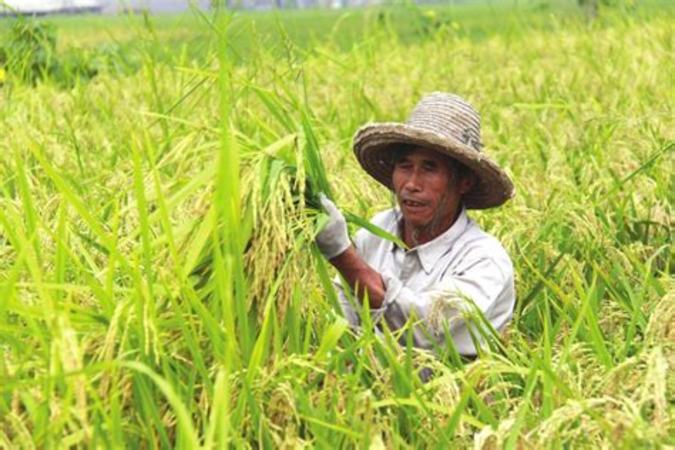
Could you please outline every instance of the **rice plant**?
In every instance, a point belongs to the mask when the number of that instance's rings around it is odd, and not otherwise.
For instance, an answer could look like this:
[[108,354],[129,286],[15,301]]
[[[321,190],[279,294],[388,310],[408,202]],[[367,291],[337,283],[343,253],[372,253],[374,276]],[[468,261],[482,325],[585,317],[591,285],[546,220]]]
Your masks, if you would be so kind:
[[[151,36],[176,18],[164,18],[136,30],[143,39],[134,51],[138,71],[101,70],[95,78],[66,87],[48,76],[35,82],[0,83],[0,350],[0,446],[8,448],[94,447],[391,448],[540,448],[585,447],[659,448],[674,445],[674,349],[671,211],[673,184],[672,8],[610,11],[589,23],[582,14],[453,8],[420,12],[419,28],[400,25],[396,11],[366,10],[345,16],[316,11],[317,32],[298,36],[301,14],[260,15],[258,20],[276,24],[273,40],[247,16],[192,14],[185,32],[200,42],[196,54]],[[516,317],[502,336],[487,331],[490,344],[475,362],[461,359],[450,342],[432,354],[411,347],[410,328],[374,335],[364,306],[362,330],[351,330],[340,314],[331,281],[334,274],[312,243],[325,218],[314,197],[324,191],[349,215],[352,231],[367,224],[368,217],[394,203],[390,194],[363,173],[351,152],[351,136],[365,122],[402,120],[422,93],[436,90],[463,93],[482,111],[485,149],[512,173],[518,195],[503,209],[472,214],[506,245],[517,269]],[[356,23],[362,34],[347,44],[340,27]],[[87,36],[88,30],[60,22],[74,36]]]

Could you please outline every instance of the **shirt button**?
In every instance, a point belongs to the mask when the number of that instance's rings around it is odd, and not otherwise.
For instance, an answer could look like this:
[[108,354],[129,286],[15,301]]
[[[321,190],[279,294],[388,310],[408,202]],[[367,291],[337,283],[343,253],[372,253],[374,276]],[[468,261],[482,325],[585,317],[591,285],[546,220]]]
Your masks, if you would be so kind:
[[415,264],[415,259],[414,261],[415,255],[412,253],[406,253],[403,261],[401,275],[402,281],[406,281],[412,276]]

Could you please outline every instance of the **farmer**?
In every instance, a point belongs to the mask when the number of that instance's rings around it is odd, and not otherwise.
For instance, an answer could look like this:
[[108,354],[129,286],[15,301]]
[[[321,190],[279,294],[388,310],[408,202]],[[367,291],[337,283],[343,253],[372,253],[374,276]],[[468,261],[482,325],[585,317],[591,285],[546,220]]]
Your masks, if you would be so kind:
[[333,202],[322,196],[322,204],[330,219],[315,239],[322,253],[339,272],[349,286],[343,286],[338,275],[336,283],[344,315],[353,326],[359,326],[359,305],[349,301],[348,289],[361,301],[367,298],[373,323],[380,327],[383,320],[391,330],[401,329],[412,315],[415,321],[413,336],[416,347],[427,349],[445,345],[447,331],[460,355],[471,357],[477,354],[464,313],[474,304],[496,330],[502,330],[512,317],[515,299],[513,267],[508,254],[496,239],[482,230],[467,214],[467,209],[483,209],[500,206],[514,195],[514,187],[507,174],[481,151],[480,116],[474,108],[459,96],[443,93],[431,93],[418,103],[406,123],[370,124],[360,129],[354,139],[355,154],[364,171],[395,193],[398,207],[378,213],[371,222],[401,239],[408,248],[402,248],[363,229],[356,233],[353,243],[349,239],[345,218]]

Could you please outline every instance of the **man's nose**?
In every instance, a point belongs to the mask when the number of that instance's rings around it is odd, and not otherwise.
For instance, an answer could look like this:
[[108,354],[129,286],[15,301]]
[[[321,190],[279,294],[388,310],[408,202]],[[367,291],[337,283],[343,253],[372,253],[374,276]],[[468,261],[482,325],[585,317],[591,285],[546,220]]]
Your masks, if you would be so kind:
[[419,191],[421,188],[421,180],[419,174],[417,170],[413,170],[405,181],[404,185],[404,189],[411,191]]

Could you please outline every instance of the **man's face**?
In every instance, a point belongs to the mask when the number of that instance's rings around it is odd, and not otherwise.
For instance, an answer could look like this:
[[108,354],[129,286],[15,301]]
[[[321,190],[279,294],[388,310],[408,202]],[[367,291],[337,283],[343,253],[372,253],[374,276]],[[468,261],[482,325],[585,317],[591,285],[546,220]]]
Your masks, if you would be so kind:
[[449,227],[453,222],[464,190],[454,178],[454,174],[449,160],[436,152],[422,148],[416,148],[406,153],[395,162],[392,177],[394,190],[405,221],[409,225],[416,228],[422,228],[429,225],[434,221],[440,225]]

